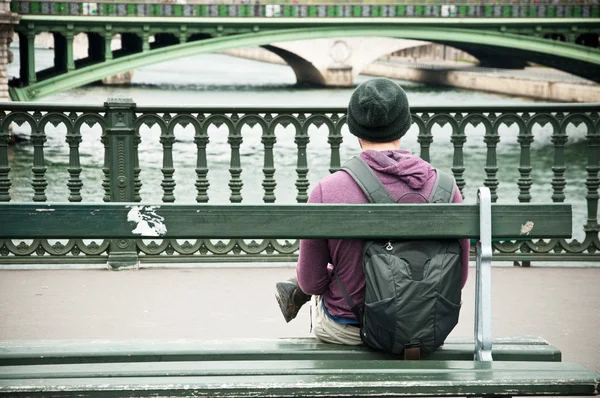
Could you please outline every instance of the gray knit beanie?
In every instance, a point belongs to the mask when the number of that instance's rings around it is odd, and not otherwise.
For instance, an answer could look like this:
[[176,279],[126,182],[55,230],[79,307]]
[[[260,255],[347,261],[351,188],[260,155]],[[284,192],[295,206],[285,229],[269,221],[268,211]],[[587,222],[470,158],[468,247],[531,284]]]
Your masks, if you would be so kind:
[[390,142],[400,138],[408,131],[412,122],[408,100],[404,91],[399,85],[388,79],[378,78],[364,82],[357,87],[350,98],[347,115],[347,121],[350,133],[358,137],[373,142]]

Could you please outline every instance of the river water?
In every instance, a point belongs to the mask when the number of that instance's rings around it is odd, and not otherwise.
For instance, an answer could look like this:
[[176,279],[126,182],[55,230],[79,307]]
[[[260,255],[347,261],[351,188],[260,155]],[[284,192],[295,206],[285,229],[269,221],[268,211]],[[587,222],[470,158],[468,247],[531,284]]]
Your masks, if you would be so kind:
[[[205,54],[154,65],[137,70],[130,86],[93,86],[78,88],[44,98],[39,102],[102,104],[108,97],[128,97],[142,105],[171,105],[226,106],[241,105],[264,106],[299,105],[346,106],[353,89],[302,87],[296,85],[294,72],[287,66],[269,64],[218,54]],[[529,99],[450,88],[443,88],[401,81],[412,106],[512,104],[533,102]],[[567,201],[574,204],[574,232],[576,237],[582,238],[581,226],[586,219],[585,182],[587,156],[583,129],[572,128],[567,148]],[[48,183],[47,196],[49,201],[66,201],[68,194],[67,185],[68,146],[65,142],[65,128],[60,126],[47,128],[48,139],[45,150]],[[159,129],[155,126],[141,131],[140,159],[142,184],[141,196],[145,202],[160,202],[162,195],[161,181],[162,149],[159,143]],[[209,195],[211,203],[226,203],[229,197],[229,148],[226,128],[222,126],[209,130],[210,142],[208,150],[210,190]],[[196,149],[193,139],[193,130],[189,127],[175,130],[177,140],[174,147],[175,179],[177,184],[175,194],[177,202],[193,202],[195,198],[195,173]],[[259,126],[243,129],[244,142],[241,149],[244,185],[242,194],[244,203],[262,202],[262,170],[263,154]],[[100,129],[96,127],[82,129],[81,155],[84,201],[100,201],[103,194],[100,184],[102,180],[103,149],[99,141]],[[275,194],[279,203],[294,203],[296,195],[295,180],[296,151],[291,127],[278,129],[275,158],[277,187]],[[499,202],[517,200],[519,149],[516,139],[516,127],[503,129],[498,151]],[[551,201],[552,157],[553,152],[549,129],[541,127],[533,130],[536,136],[532,148],[533,201]],[[467,129],[468,137],[465,147],[466,186],[463,193],[467,202],[475,201],[477,187],[484,182],[485,147],[482,129]],[[32,197],[31,178],[32,148],[23,142],[11,149],[11,196],[14,201],[30,201]],[[325,126],[311,131],[308,151],[309,180],[312,185],[328,173],[329,155]],[[449,171],[452,164],[452,147],[450,143],[450,127],[435,129],[435,140],[431,150],[431,160],[434,166]],[[341,152],[343,160],[361,151],[355,139],[344,129]],[[36,55],[40,63],[38,70],[52,64],[52,50],[38,49]],[[418,155],[419,147],[412,129],[402,140],[402,145]],[[17,126],[13,129],[18,135],[28,137],[28,126]],[[9,65],[9,76],[18,75],[18,56],[15,62]],[[372,77],[359,76],[355,83],[359,83]]]

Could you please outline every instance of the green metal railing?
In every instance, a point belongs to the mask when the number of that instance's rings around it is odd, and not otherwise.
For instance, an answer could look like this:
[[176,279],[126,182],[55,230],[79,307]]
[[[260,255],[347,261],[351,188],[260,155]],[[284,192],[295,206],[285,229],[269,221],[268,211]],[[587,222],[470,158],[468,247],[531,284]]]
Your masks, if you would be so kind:
[[[210,107],[137,106],[130,100],[109,100],[104,106],[56,105],[33,103],[2,103],[0,114],[0,201],[143,201],[147,203],[170,202],[306,202],[311,184],[339,168],[342,161],[359,152],[355,138],[347,133],[345,108],[311,107]],[[551,201],[572,203],[574,211],[574,240],[495,242],[496,259],[515,261],[599,261],[600,255],[598,214],[600,157],[600,104],[520,104],[513,106],[477,106],[413,107],[413,127],[402,140],[402,144],[435,166],[453,173],[465,200],[471,200],[477,187],[488,186],[495,202]],[[52,242],[42,239],[34,241],[0,240],[0,263],[105,263],[109,255],[121,251],[132,253],[143,262],[291,261],[295,259],[298,242],[267,240],[259,242],[202,240],[181,242],[175,240],[98,242],[75,240]],[[11,127],[17,137],[24,135],[28,139],[23,143],[12,145]],[[178,199],[178,187],[187,190]]]
[[443,17],[481,17],[492,18],[533,17],[538,18],[585,17],[596,18],[600,16],[600,4],[596,2],[570,2],[563,1],[555,3],[535,2],[521,2],[504,4],[500,1],[491,3],[485,2],[462,1],[442,3],[438,1],[417,1],[355,2],[351,1],[337,2],[322,2],[316,3],[269,0],[244,4],[233,4],[227,1],[220,2],[179,4],[120,2],[72,2],[50,1],[11,1],[12,11],[24,15],[79,15],[124,16],[207,17]]

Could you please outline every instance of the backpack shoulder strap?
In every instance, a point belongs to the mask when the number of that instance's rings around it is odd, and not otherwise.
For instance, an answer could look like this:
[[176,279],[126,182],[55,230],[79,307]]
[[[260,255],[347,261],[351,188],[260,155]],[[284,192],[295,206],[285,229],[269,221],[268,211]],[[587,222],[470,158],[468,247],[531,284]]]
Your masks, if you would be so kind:
[[437,174],[435,182],[429,198],[429,203],[451,203],[453,199],[455,192],[456,187],[454,177],[446,173],[436,169],[436,174]]
[[341,167],[341,169],[349,174],[354,180],[372,203],[396,203],[388,191],[374,173],[373,171],[363,159],[358,156],[354,156]]
[[336,281],[345,300],[352,312],[356,317],[359,323],[362,324],[363,314],[359,306],[355,303],[353,301],[345,289],[342,283],[337,271],[337,267],[333,267],[333,271]]

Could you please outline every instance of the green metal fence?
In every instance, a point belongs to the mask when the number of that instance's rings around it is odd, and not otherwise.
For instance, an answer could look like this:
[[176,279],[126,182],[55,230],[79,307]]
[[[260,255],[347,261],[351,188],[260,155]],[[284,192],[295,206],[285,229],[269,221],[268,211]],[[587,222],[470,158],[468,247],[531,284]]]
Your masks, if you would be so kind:
[[[341,162],[358,152],[354,137],[347,132],[345,108],[304,107],[256,108],[248,107],[212,108],[156,106],[138,106],[128,101],[109,101],[103,106],[0,103],[0,201],[69,202],[111,201],[244,203],[251,202],[306,202],[311,184],[340,167]],[[600,178],[600,104],[520,104],[512,106],[413,107],[413,127],[402,140],[403,145],[434,165],[453,174],[466,201],[473,198],[477,186],[489,186],[494,202],[554,201],[572,203],[574,211],[574,240],[495,242],[496,259],[516,261],[600,261],[598,210]],[[267,240],[259,242],[198,240],[193,242],[136,240],[134,246],[142,262],[265,261],[295,260],[298,242]],[[86,242],[79,240],[52,242],[42,239],[34,241],[0,240],[0,263],[104,263],[111,249],[110,242]],[[11,131],[26,141],[12,146]],[[187,190],[187,197],[176,190],[181,187]]]
[[403,3],[388,2],[384,4],[353,4],[349,1],[342,4],[301,4],[271,3],[264,1],[246,4],[166,4],[160,3],[94,2],[84,3],[80,2],[28,1],[11,1],[12,11],[24,15],[89,15],[116,16],[219,17],[425,17],[451,18],[456,17],[516,18],[523,17],[545,18],[582,17],[596,18],[600,16],[600,5],[596,3],[529,3],[503,4],[499,2],[488,4],[482,2],[464,4],[460,2],[441,4],[435,2]]

